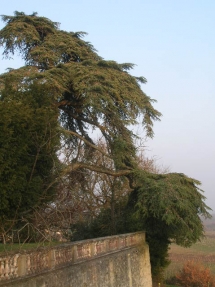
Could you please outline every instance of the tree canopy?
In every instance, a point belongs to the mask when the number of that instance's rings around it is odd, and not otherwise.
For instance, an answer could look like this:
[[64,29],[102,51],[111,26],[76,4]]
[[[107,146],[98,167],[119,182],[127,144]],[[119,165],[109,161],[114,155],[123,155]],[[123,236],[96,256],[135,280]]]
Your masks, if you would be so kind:
[[[135,66],[130,63],[120,63],[104,60],[90,43],[83,40],[84,32],[67,32],[59,29],[59,24],[44,17],[38,17],[36,12],[30,15],[15,11],[14,16],[1,16],[6,25],[0,32],[0,44],[3,48],[3,55],[7,58],[19,55],[25,62],[24,66],[17,69],[9,69],[0,76],[0,192],[1,196],[0,215],[1,220],[14,218],[18,214],[21,219],[24,214],[48,201],[52,201],[60,179],[69,182],[68,176],[75,176],[77,171],[82,174],[82,188],[84,184],[84,177],[88,172],[101,173],[114,177],[127,177],[130,186],[128,203],[123,205],[123,216],[120,220],[128,227],[119,229],[125,232],[129,230],[146,230],[149,238],[162,238],[164,246],[161,252],[165,253],[171,240],[183,245],[188,245],[199,239],[203,234],[203,227],[200,216],[209,217],[208,208],[205,204],[202,192],[198,187],[199,182],[182,174],[172,173],[159,175],[145,170],[138,165],[137,150],[135,144],[136,135],[132,127],[141,120],[146,136],[153,137],[153,122],[160,119],[161,113],[152,106],[154,101],[142,91],[141,84],[146,82],[146,78],[133,76],[128,72]],[[106,148],[101,148],[94,139],[94,133],[100,134]],[[64,149],[69,150],[69,155],[63,164],[58,155],[63,156]],[[106,160],[96,160],[95,151],[112,164],[103,164]]]
[[[1,148],[2,156],[1,173],[3,186],[1,191],[5,195],[4,208],[11,209],[9,198],[13,196],[16,202],[22,201],[21,206],[27,209],[40,203],[34,198],[43,192],[37,192],[28,182],[35,183],[41,190],[48,189],[66,175],[77,170],[92,170],[111,174],[115,176],[128,175],[135,166],[135,146],[133,141],[136,136],[129,127],[137,122],[137,118],[142,118],[142,123],[148,136],[153,136],[153,121],[158,120],[161,114],[152,107],[153,100],[141,90],[140,84],[146,81],[144,77],[134,77],[127,72],[134,66],[129,63],[119,64],[114,61],[106,61],[99,56],[91,44],[82,40],[83,32],[67,32],[59,29],[59,24],[44,17],[38,17],[36,13],[29,15],[16,11],[13,16],[2,16],[5,26],[0,32],[0,44],[3,48],[3,55],[7,58],[19,55],[25,61],[25,65],[17,69],[9,69],[4,73],[0,75],[0,98],[1,108],[6,110],[1,114],[2,139]],[[65,145],[71,149],[70,161],[67,165],[53,180],[47,180],[47,176],[43,169],[50,173],[56,172],[56,161],[51,159],[54,153],[61,150]],[[114,168],[108,169],[101,165],[96,165],[92,163],[93,154],[96,149],[114,161]],[[106,143],[108,153],[103,151],[95,144],[91,135],[93,130],[100,134]],[[49,164],[43,159],[43,166],[39,163],[38,156],[42,157],[41,145],[45,149],[46,158],[50,158]],[[38,183],[37,170],[44,174],[40,184]],[[10,180],[6,180],[7,169],[10,169]],[[80,161],[79,152],[81,147],[84,155]],[[32,198],[32,204],[27,204],[31,197],[30,193],[35,194]],[[12,147],[15,140],[19,151]],[[19,182],[20,189],[14,187],[16,181]],[[29,193],[29,198],[24,200],[24,193]],[[12,138],[7,137],[7,143],[4,139],[8,132]],[[54,147],[50,152],[50,140]],[[19,176],[11,176],[16,171]],[[6,148],[9,155],[4,154]],[[10,121],[10,129],[7,127]],[[42,201],[46,201],[45,195]],[[45,184],[43,180],[50,183]],[[60,142],[61,146],[55,142]]]

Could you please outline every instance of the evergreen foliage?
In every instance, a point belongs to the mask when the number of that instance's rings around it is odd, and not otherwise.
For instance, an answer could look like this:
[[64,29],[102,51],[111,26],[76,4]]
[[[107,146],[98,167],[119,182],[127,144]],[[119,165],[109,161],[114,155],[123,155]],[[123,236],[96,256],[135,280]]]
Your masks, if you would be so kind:
[[49,185],[54,181],[59,164],[56,152],[58,150],[60,141],[58,124],[56,120],[57,117],[56,108],[50,105],[50,99],[43,91],[40,86],[33,84],[25,91],[14,91],[8,82],[4,90],[1,91],[0,106],[0,193],[1,200],[0,203],[0,220],[13,219],[15,220],[18,214],[22,215],[32,208],[39,205],[44,202],[50,201],[53,197],[55,187],[49,188]]
[[173,242],[184,247],[188,247],[200,239],[204,234],[204,228],[201,220],[201,216],[210,217],[207,206],[204,202],[205,198],[199,188],[200,182],[194,179],[188,177],[183,174],[176,173],[162,174],[148,174],[144,172],[138,172],[137,176],[139,184],[130,195],[128,203],[127,210],[131,210],[131,219],[130,226],[139,230],[145,230],[150,249],[152,270],[155,277],[162,277],[162,272],[169,262],[168,257],[168,253],[169,245]]
[[[199,182],[182,174],[175,173],[163,174],[150,174],[143,171],[138,171],[134,176],[137,185],[129,195],[127,203],[118,203],[116,207],[116,234],[140,231],[146,231],[146,237],[150,250],[150,257],[152,268],[152,273],[155,280],[161,280],[164,269],[169,264],[168,255],[169,245],[173,242],[184,247],[188,247],[197,241],[203,236],[204,232],[201,216],[210,217],[207,206],[204,202],[204,197],[201,190],[198,188]],[[72,226],[72,230],[74,234],[74,239],[82,239],[83,234],[89,238],[98,236],[111,235],[110,232],[111,223],[108,219],[108,213],[110,219],[110,209],[102,211],[92,222],[87,224],[87,232],[85,232],[86,222],[78,225]]]
[[[154,101],[143,92],[140,85],[146,82],[145,77],[135,77],[128,73],[134,66],[130,63],[119,63],[102,59],[91,44],[83,40],[84,32],[67,32],[59,29],[59,24],[44,17],[38,17],[36,12],[30,15],[15,11],[14,16],[1,16],[6,25],[0,32],[0,42],[6,58],[19,54],[25,62],[24,66],[17,69],[10,69],[0,76],[0,176],[0,220],[12,219],[18,215],[21,219],[23,214],[47,201],[51,201],[55,193],[55,186],[60,178],[65,179],[67,175],[76,175],[77,170],[84,174],[89,171],[108,174],[115,177],[126,176],[129,180],[132,190],[127,203],[119,201],[116,205],[116,216],[116,232],[124,232],[146,230],[151,254],[151,262],[156,273],[167,264],[168,245],[173,240],[182,245],[188,246],[203,236],[203,228],[200,216],[209,217],[208,208],[205,204],[202,192],[198,187],[199,182],[180,174],[175,173],[160,175],[147,173],[139,168],[134,141],[136,137],[131,127],[141,120],[147,136],[153,137],[153,121],[159,120],[161,115],[152,105]],[[81,227],[90,236],[108,235],[111,229],[106,220],[110,215],[110,210],[103,210],[93,222],[74,227],[78,231]],[[57,152],[62,150],[64,144],[70,149],[72,156],[62,170],[57,157]],[[113,163],[111,168],[93,161],[94,151],[99,151],[105,158],[110,158]],[[100,131],[108,151],[102,150],[95,144],[91,135],[94,130]]]
[[[133,142],[134,134],[128,129],[129,125],[134,124],[138,116],[142,117],[142,122],[148,136],[153,136],[152,126],[154,120],[158,120],[161,114],[153,108],[152,104],[154,100],[150,99],[141,89],[139,83],[146,82],[143,77],[136,78],[127,72],[134,66],[129,63],[119,64],[114,61],[104,61],[97,53],[91,44],[82,40],[83,32],[67,32],[59,29],[59,24],[44,17],[38,17],[36,12],[30,15],[16,11],[13,16],[2,15],[2,19],[6,25],[0,32],[0,44],[4,49],[3,55],[7,58],[19,54],[25,62],[24,66],[17,69],[8,69],[6,73],[0,75],[0,89],[1,109],[6,110],[1,114],[2,128],[2,137],[1,148],[2,154],[12,142],[16,141],[17,149],[10,149],[10,153],[2,157],[1,171],[2,183],[2,193],[6,194],[2,201],[9,211],[11,207],[7,199],[9,190],[13,194],[17,177],[12,175],[15,169],[21,165],[23,169],[19,168],[20,189],[26,189],[26,182],[35,180],[36,191],[44,184],[40,176],[36,178],[36,169],[32,175],[30,167],[40,169],[44,179],[48,176],[42,169],[52,170],[53,162],[47,162],[45,167],[37,161],[35,167],[30,159],[32,154],[36,157],[38,146],[46,145],[43,137],[51,136],[51,141],[55,129],[59,122],[62,128],[61,133],[57,136],[75,152],[78,148],[80,139],[84,141],[85,157],[82,162],[73,159],[71,166],[65,172],[77,169],[89,168],[102,172],[108,172],[100,167],[90,165],[88,159],[93,158],[93,151],[97,148],[90,135],[90,131],[96,129],[100,131],[106,141],[109,152],[115,163],[115,168],[116,176],[121,175],[119,170],[123,169],[122,173],[126,173],[135,166],[135,147]],[[40,193],[34,192],[34,186],[28,185],[28,193],[35,194],[24,201],[20,199],[20,192],[16,192],[16,203],[29,208],[29,200],[36,203]],[[54,110],[53,125],[49,125],[51,131],[45,135],[47,123]],[[5,164],[10,171],[10,179],[6,180],[6,169]],[[58,143],[52,151],[52,156],[59,148]],[[13,128],[7,128],[11,120]],[[7,132],[8,142],[4,141]],[[36,115],[40,111],[42,115]],[[36,134],[36,138],[31,134]]]

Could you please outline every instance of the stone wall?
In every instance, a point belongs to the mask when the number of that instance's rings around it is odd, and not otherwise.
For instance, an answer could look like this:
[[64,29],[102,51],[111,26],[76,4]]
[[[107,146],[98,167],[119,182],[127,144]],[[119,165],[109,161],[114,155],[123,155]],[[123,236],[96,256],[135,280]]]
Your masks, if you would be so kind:
[[15,254],[12,256],[0,257],[0,286],[23,287],[103,287],[152,287],[151,274],[148,245],[145,242],[145,233],[133,233],[101,238],[60,245],[53,248],[24,253]]

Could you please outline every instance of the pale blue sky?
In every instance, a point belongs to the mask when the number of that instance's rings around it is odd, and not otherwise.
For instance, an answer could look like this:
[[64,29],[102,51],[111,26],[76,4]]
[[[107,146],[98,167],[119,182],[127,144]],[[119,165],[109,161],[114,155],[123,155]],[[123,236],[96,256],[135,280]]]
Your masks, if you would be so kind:
[[[0,14],[12,15],[15,10],[22,11],[29,14],[35,11],[41,16],[47,17],[54,21],[61,23],[61,29],[69,31],[85,31],[89,34],[85,39],[91,42],[103,58],[124,62],[129,62],[137,64],[132,73],[136,75],[143,75],[149,82],[142,88],[148,95],[159,102],[154,106],[163,114],[162,120],[154,126],[155,135],[154,139],[147,142],[148,154],[157,156],[159,163],[169,167],[172,172],[181,172],[202,182],[202,187],[207,198],[206,203],[215,210],[215,111],[215,38],[214,34],[215,20],[215,1],[211,0],[102,0],[40,0],[34,1],[28,0],[11,0],[7,2],[2,0]],[[5,67],[18,67],[21,62],[16,60],[10,62],[1,60],[0,72],[4,72]],[[0,29],[4,24],[0,22]]]

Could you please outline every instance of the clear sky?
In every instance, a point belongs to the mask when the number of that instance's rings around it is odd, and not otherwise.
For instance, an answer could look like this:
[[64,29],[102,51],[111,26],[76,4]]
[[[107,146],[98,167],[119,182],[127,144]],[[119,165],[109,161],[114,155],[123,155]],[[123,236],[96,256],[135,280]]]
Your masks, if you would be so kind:
[[[1,0],[0,14],[12,15],[15,10],[24,12],[28,14],[35,12],[61,24],[60,28],[69,31],[86,31],[88,35],[85,40],[90,41],[98,51],[99,55],[108,60],[114,60],[120,62],[131,62],[137,65],[132,73],[138,76],[142,75],[147,78],[148,83],[142,87],[146,94],[158,101],[155,106],[163,115],[161,122],[155,123],[154,127],[155,135],[153,140],[148,140],[146,144],[149,155],[158,157],[160,164],[169,167],[171,172],[180,172],[202,181],[202,187],[207,198],[206,202],[215,212],[215,111],[215,37],[214,33],[215,21],[215,0],[209,0],[114,0],[39,0],[35,1],[27,0],[15,0],[5,1]],[[22,63],[15,59],[9,62],[1,59],[0,73],[4,72],[7,67],[17,67]],[[0,22],[0,29],[4,24]]]

